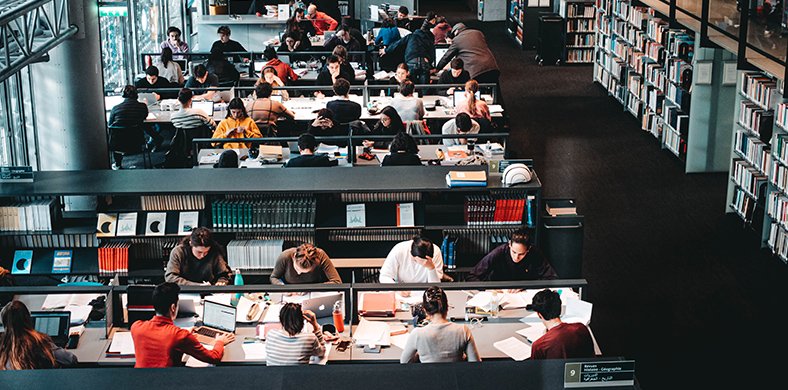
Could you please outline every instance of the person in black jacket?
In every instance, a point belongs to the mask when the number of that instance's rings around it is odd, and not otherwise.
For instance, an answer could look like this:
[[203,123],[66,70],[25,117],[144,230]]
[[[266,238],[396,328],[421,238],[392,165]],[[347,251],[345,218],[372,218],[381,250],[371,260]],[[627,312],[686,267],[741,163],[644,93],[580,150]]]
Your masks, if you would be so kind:
[[[124,99],[121,103],[112,108],[108,123],[110,127],[116,126],[124,128],[121,130],[110,130],[109,150],[112,151],[113,159],[112,170],[121,169],[122,165],[123,153],[135,152],[139,152],[145,141],[144,137],[141,132],[136,131],[136,129],[145,128],[143,124],[148,114],[148,109],[147,105],[138,101],[138,94],[136,88],[131,85],[125,85],[122,96]],[[154,134],[160,138],[160,135]]]
[[[350,128],[346,125],[342,125],[335,119],[332,111],[326,108],[323,108],[318,111],[316,119],[310,123],[307,128],[307,133],[317,136],[347,136]],[[327,141],[322,143],[334,145],[344,146],[348,143],[345,141]]]
[[300,156],[292,158],[283,166],[287,168],[294,167],[323,167],[338,166],[338,160],[330,160],[328,156],[324,154],[319,155],[315,155],[314,152],[318,145],[314,135],[306,133],[299,136],[298,143],[300,154]]
[[[389,135],[393,136],[401,132],[405,132],[405,125],[395,108],[391,106],[386,106],[381,110],[378,122],[376,123],[371,131],[371,135]],[[388,148],[390,141],[377,141],[363,140],[363,147]]]
[[[457,57],[450,62],[450,69],[444,70],[439,79],[438,84],[464,84],[471,79],[468,71],[463,69],[464,67],[464,63],[462,59]],[[455,88],[453,86],[447,90],[447,95],[452,95]]]
[[208,60],[206,67],[209,73],[216,75],[220,84],[232,82],[236,86],[240,78],[240,74],[233,64],[228,61],[219,47],[213,47]]
[[411,74],[411,78],[420,84],[428,84],[430,72],[435,61],[434,36],[430,30],[429,25],[425,23],[421,28],[395,42],[388,47],[380,50],[380,56],[393,55],[398,56],[400,52],[404,50],[403,59],[410,69]]
[[404,132],[398,132],[395,136],[390,146],[390,154],[386,155],[382,161],[381,166],[418,166],[422,165],[418,152],[418,147],[412,136]]
[[[318,73],[315,85],[318,86],[333,86],[337,79],[343,78],[349,82],[354,79],[354,74],[348,74],[347,71],[343,71],[340,58],[334,55],[328,57],[325,67]],[[333,95],[333,92],[327,91],[324,93],[319,91],[315,93],[317,96],[324,95]]]
[[[140,89],[152,90],[153,89],[172,88],[176,87],[163,77],[159,77],[159,71],[157,67],[152,65],[145,70],[146,75],[144,78],[138,79],[135,83],[135,88]],[[149,92],[153,92],[157,100],[164,98],[173,98],[178,92],[164,91],[146,91]]]
[[[231,31],[229,27],[225,25],[218,27],[217,33],[219,36],[219,40],[215,41],[212,45],[210,51],[212,54],[216,50],[222,54],[227,53],[236,52],[248,52],[239,42],[230,39]],[[234,55],[234,61],[240,61],[241,55]]]
[[488,254],[475,266],[467,277],[468,281],[481,281],[485,280],[498,281],[521,280],[537,280],[558,279],[558,275],[546,258],[539,249],[533,246],[531,235],[523,228],[513,233],[509,242],[494,249]]
[[333,86],[333,90],[337,97],[338,98],[327,103],[326,108],[332,112],[336,121],[341,124],[345,124],[359,119],[361,115],[361,105],[353,101],[349,100],[350,83],[346,80],[341,78],[336,80]]
[[313,37],[317,35],[315,27],[312,21],[306,18],[304,9],[300,8],[296,8],[293,17],[290,18],[287,23],[287,32],[294,31],[296,28],[304,33],[306,37],[311,36]]

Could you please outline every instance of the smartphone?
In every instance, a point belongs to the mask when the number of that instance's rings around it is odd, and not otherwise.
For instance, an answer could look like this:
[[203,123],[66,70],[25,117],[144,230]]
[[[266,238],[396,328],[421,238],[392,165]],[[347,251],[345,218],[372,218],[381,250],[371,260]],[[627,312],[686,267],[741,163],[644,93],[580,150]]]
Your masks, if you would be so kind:
[[337,351],[343,352],[347,349],[350,344],[350,340],[341,340],[337,346]]

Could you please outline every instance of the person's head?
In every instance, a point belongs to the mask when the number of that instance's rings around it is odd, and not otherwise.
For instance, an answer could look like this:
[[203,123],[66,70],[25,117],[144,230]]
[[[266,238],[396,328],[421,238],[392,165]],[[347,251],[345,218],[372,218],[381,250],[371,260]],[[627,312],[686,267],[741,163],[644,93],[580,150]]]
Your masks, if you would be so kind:
[[172,49],[168,47],[164,47],[161,52],[160,59],[161,63],[165,65],[165,66],[170,63],[169,62],[173,61],[173,54]]
[[517,229],[512,235],[509,241],[509,249],[511,258],[514,263],[518,263],[522,261],[531,249],[532,243],[531,235],[525,229]]
[[402,128],[402,120],[400,116],[395,108],[391,106],[385,106],[381,111],[379,120],[384,127],[389,128],[395,127]]
[[397,19],[404,19],[408,17],[409,13],[409,9],[406,6],[402,5],[404,6],[400,6],[397,13]]
[[255,94],[258,99],[269,98],[270,98],[271,95],[273,90],[271,84],[267,82],[263,82],[255,86]]
[[212,233],[209,229],[202,227],[198,227],[193,229],[188,237],[184,238],[184,243],[187,244],[192,254],[196,259],[200,260],[206,257],[210,252],[212,248],[216,245],[212,237]]
[[170,282],[166,282],[158,285],[154,288],[152,295],[152,302],[156,314],[170,318],[175,318],[177,314],[180,288],[177,284]]
[[275,49],[271,46],[267,46],[264,51],[263,56],[266,61],[269,61],[278,58],[278,56]]
[[333,86],[333,90],[337,96],[347,97],[350,89],[350,83],[346,80],[342,78],[338,78],[334,83]]
[[312,19],[316,17],[317,10],[317,6],[313,4],[310,4],[307,9],[307,14],[310,19]]
[[428,11],[425,16],[425,22],[429,22],[431,24],[435,25],[438,17],[437,14],[433,11]]
[[263,76],[263,79],[272,86],[278,76],[278,72],[275,70],[277,69],[272,66],[268,66],[264,67],[262,72]]
[[462,112],[456,115],[455,119],[455,123],[458,133],[465,133],[471,130],[472,126],[472,121],[470,117],[467,113]]
[[199,83],[203,83],[207,80],[208,74],[207,69],[204,64],[198,64],[194,69],[194,76]]
[[399,91],[404,97],[408,97],[412,96],[415,90],[415,85],[409,80],[405,80],[400,83],[399,87]]
[[155,66],[152,65],[147,68],[145,72],[147,81],[152,85],[156,83],[158,79],[159,73],[159,69]]
[[308,133],[304,133],[299,136],[298,141],[298,147],[301,152],[308,151],[310,154],[314,152],[318,145],[314,135]]
[[395,79],[400,83],[401,83],[406,80],[409,79],[410,74],[408,65],[405,63],[400,63],[397,67],[395,71]]
[[447,38],[452,39],[453,39],[464,30],[466,29],[466,27],[464,23],[459,22],[454,25],[449,33],[447,33]]
[[294,17],[297,22],[303,21],[305,18],[305,16],[304,9],[300,8],[296,8],[294,11]]
[[388,17],[382,20],[382,28],[388,28],[395,27],[396,25],[394,20]]
[[418,148],[416,143],[412,136],[404,132],[398,132],[395,136],[390,145],[390,153],[399,153],[418,154]]
[[190,107],[192,102],[193,96],[194,95],[192,90],[188,88],[183,88],[179,91],[178,96],[178,100],[181,104],[183,108],[188,108]]
[[291,50],[291,48],[295,48],[295,45],[297,41],[294,34],[290,33],[285,39],[285,42],[288,47],[288,50]]
[[447,22],[446,18],[443,16],[436,16],[435,20],[435,24],[436,26]]
[[450,65],[451,69],[451,73],[454,78],[459,77],[463,70],[464,66],[464,62],[461,58],[457,57],[455,57],[455,58],[451,60]]
[[423,306],[427,314],[431,316],[438,314],[445,318],[447,316],[448,308],[447,296],[443,290],[437,286],[432,286],[425,291],[423,295]]
[[347,58],[348,54],[347,50],[344,46],[338,45],[332,50],[332,55],[339,57],[340,61],[343,62]]
[[349,31],[341,27],[336,31],[335,36],[336,36],[344,42],[349,42],[351,38]]
[[341,63],[339,57],[334,55],[332,55],[328,57],[326,66],[330,73],[338,73],[340,69]]
[[313,244],[308,243],[304,243],[295,248],[293,256],[293,266],[298,275],[308,273],[313,271],[317,265],[318,260],[317,255],[318,254],[317,249]]
[[227,43],[230,39],[231,31],[228,25],[222,25],[217,29],[217,33],[219,37],[219,40],[223,43]]
[[304,324],[304,317],[300,303],[294,303],[285,303],[279,313],[279,317],[282,327],[290,336],[294,336],[298,334],[303,330]]
[[24,369],[51,368],[55,366],[56,362],[51,346],[52,341],[48,336],[36,331],[28,308],[20,301],[14,300],[5,305],[0,312],[0,317],[5,330],[0,336],[0,366],[4,369]]
[[526,310],[537,312],[541,319],[548,321],[554,319],[559,318],[561,313],[561,302],[560,295],[556,292],[549,289],[545,289],[536,293],[532,299],[532,303],[526,306]]
[[136,87],[133,85],[127,85],[123,87],[122,96],[123,98],[137,100],[138,98],[138,93]]
[[[415,236],[412,241],[410,252],[411,256],[422,259],[429,260],[431,261],[434,253],[434,246],[431,240],[425,237],[419,236]],[[408,135],[405,133],[398,133],[403,134]]]
[[231,150],[226,150],[221,153],[218,160],[214,165],[214,168],[239,168],[239,157],[236,151],[229,149]]
[[434,23],[431,22],[431,19],[425,19],[420,27],[420,30],[424,32],[430,32],[430,34],[433,27],[434,27]]
[[182,34],[180,29],[174,26],[170,26],[167,30],[167,34],[168,38],[171,43],[176,44],[180,42],[180,39]]
[[228,107],[228,111],[227,118],[231,117],[237,120],[245,119],[248,115],[243,101],[241,98],[235,97],[229,102]]
[[479,83],[475,80],[472,79],[465,83],[465,94],[467,106],[471,114],[475,115],[477,111],[476,106],[476,94],[479,90]]
[[330,110],[326,108],[321,108],[317,113],[317,118],[320,119],[326,120],[326,122],[331,122],[325,124],[329,126],[329,127],[333,126],[335,122],[334,115],[334,113]]

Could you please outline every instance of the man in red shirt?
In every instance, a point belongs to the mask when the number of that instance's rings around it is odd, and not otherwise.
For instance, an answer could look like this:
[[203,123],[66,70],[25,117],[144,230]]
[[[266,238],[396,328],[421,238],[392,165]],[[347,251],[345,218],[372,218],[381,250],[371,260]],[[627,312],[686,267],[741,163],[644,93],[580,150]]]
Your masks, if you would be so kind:
[[535,294],[532,304],[525,306],[528,311],[536,311],[547,330],[545,334],[532,344],[531,359],[556,359],[579,358],[589,358],[595,356],[593,341],[588,329],[583,323],[565,323],[560,320],[561,308],[561,299],[558,293],[549,289],[545,289]]
[[311,20],[315,28],[317,34],[320,35],[325,31],[335,31],[339,25],[337,21],[327,14],[323,12],[317,11],[317,7],[313,4],[310,4],[307,10],[307,19]]
[[172,320],[176,317],[178,310],[178,300],[180,288],[177,284],[167,282],[159,285],[154,289],[152,298],[156,316],[148,321],[137,321],[131,327],[132,338],[134,343],[136,363],[134,368],[154,368],[169,367],[181,365],[182,357],[184,353],[204,362],[215,364],[222,360],[225,345],[233,342],[235,338],[234,334],[224,335],[217,335],[213,350],[207,349],[188,331],[174,325]]

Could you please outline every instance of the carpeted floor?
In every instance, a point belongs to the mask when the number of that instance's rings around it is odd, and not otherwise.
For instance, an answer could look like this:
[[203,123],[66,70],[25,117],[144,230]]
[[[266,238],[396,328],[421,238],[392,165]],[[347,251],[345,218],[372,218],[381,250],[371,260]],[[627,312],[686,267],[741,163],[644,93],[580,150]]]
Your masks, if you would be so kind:
[[605,356],[622,356],[636,360],[637,374],[644,389],[688,388],[686,379],[678,380],[680,374],[691,373],[690,382],[725,383],[722,387],[700,385],[694,388],[735,388],[734,382],[752,380],[750,387],[779,373],[765,370],[768,352],[777,351],[777,362],[785,360],[781,353],[788,340],[785,329],[788,266],[758,249],[759,243],[754,233],[743,228],[739,218],[725,213],[727,173],[684,175],[682,163],[669,152],[660,149],[655,138],[640,130],[638,122],[599,86],[592,83],[592,66],[537,66],[533,51],[520,51],[506,34],[503,22],[478,23],[463,1],[420,1],[421,13],[434,10],[448,18],[451,23],[460,21],[484,31],[502,72],[501,84],[510,117],[511,137],[508,145],[517,157],[534,158],[536,169],[544,185],[544,197],[576,197],[579,212],[585,216],[584,277],[589,281],[586,298],[594,304],[592,328]]

